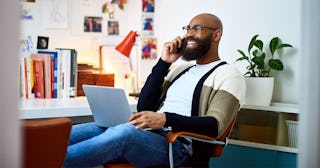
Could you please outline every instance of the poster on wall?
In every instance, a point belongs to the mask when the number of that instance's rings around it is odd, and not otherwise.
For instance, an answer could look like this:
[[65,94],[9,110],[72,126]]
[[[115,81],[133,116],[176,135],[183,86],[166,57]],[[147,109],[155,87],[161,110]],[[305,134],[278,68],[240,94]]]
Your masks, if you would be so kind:
[[26,34],[21,34],[19,38],[19,54],[21,58],[25,57],[29,57],[31,52],[36,52],[36,45],[37,39],[36,35]]
[[94,17],[90,16],[86,16],[84,17],[83,30],[85,32],[102,32],[102,24],[103,18],[101,17]]
[[62,0],[46,0],[44,1],[43,2],[43,23],[45,28],[68,28],[68,1]]
[[148,14],[146,13],[142,15],[142,35],[147,35],[145,36],[152,35],[154,34],[154,23],[153,14]]
[[29,21],[33,20],[34,16],[33,15],[35,14],[34,9],[34,4],[32,3],[27,3],[24,2],[20,3],[20,18],[23,22],[23,20]]
[[142,0],[142,12],[154,12],[154,0]]
[[157,57],[157,43],[156,45],[157,40],[156,38],[150,37],[143,37],[142,40],[142,49],[141,54],[142,52],[141,57],[143,59],[156,59]]

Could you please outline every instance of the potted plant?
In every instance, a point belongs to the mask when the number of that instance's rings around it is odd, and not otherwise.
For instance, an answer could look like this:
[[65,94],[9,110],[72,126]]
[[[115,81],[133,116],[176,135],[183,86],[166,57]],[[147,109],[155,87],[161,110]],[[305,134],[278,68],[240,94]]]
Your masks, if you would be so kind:
[[[246,104],[261,105],[270,105],[271,100],[272,98],[274,81],[274,77],[272,77],[272,70],[278,71],[282,71],[284,67],[282,62],[279,58],[279,54],[276,54],[278,50],[288,47],[292,47],[290,44],[282,43],[278,37],[273,37],[269,43],[269,52],[266,52],[264,48],[264,44],[262,40],[258,39],[258,35],[254,35],[249,43],[248,50],[247,54],[241,50],[236,50],[240,53],[240,57],[235,62],[241,61],[245,61],[249,64],[246,68],[245,78],[247,87],[246,90]],[[257,90],[253,90],[258,86]],[[260,95],[260,98],[256,97]]]

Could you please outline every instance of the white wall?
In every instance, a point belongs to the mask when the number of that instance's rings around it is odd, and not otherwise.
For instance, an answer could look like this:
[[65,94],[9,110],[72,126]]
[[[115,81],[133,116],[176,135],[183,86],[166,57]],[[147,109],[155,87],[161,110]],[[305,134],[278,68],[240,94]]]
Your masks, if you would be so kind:
[[[221,19],[224,25],[224,30],[219,52],[221,58],[233,64],[239,55],[236,51],[238,49],[247,50],[248,44],[252,36],[259,33],[261,38],[266,44],[273,36],[279,36],[283,41],[293,45],[294,49],[284,50],[283,59],[285,70],[276,74],[275,88],[274,92],[273,101],[291,103],[298,103],[299,99],[299,63],[301,44],[300,34],[301,30],[301,13],[300,0],[253,0],[226,0],[222,1],[202,0],[156,0],[155,19],[155,27],[158,40],[159,51],[161,51],[162,45],[165,42],[183,34],[181,27],[187,25],[192,17],[197,14],[206,12],[215,14]],[[244,72],[245,67],[244,63],[236,63],[240,70]]]
[[[60,48],[75,48],[78,52],[78,61],[92,64],[98,67],[99,51],[99,45],[115,45],[119,43],[122,39],[125,34],[129,32],[127,18],[128,12],[125,10],[121,10],[118,8],[116,8],[115,17],[119,22],[119,30],[120,36],[111,35],[107,35],[107,20],[110,20],[108,14],[103,14],[101,11],[101,5],[107,1],[103,0],[96,0],[92,1],[82,0],[65,0],[63,5],[67,5],[68,19],[68,24],[66,28],[46,28],[44,24],[44,16],[45,10],[49,10],[44,8],[45,0],[36,0],[36,3],[22,3],[23,8],[29,9],[30,13],[34,18],[31,20],[23,20],[19,23],[21,23],[21,31],[20,31],[22,35],[29,34],[37,36],[45,36],[50,37],[49,42],[49,49]],[[103,23],[102,33],[83,33],[83,20],[84,16],[94,16],[103,17],[104,22]],[[127,6],[124,7],[127,9]]]
[[[155,8],[154,29],[158,45],[158,55],[160,55],[163,43],[183,34],[181,27],[188,24],[191,18],[197,14],[207,12],[215,14],[220,17],[224,25],[224,32],[220,47],[220,57],[232,64],[239,55],[236,51],[238,49],[246,50],[251,37],[258,33],[262,39],[266,44],[273,36],[279,36],[284,42],[292,44],[294,48],[284,50],[282,59],[285,67],[284,71],[276,74],[273,101],[291,103],[298,103],[299,99],[299,83],[298,79],[300,68],[298,59],[300,55],[301,43],[300,35],[301,29],[301,0],[283,0],[279,1],[275,0],[236,0],[213,1],[211,0],[155,0]],[[79,26],[81,26],[81,19],[78,15],[84,15],[97,14],[96,10],[83,11],[80,4],[86,0],[68,0],[69,10],[69,28],[61,30],[42,28],[42,8],[43,0],[37,0],[35,5],[30,5],[34,8],[35,18],[33,22],[22,21],[23,32],[28,32],[32,31],[37,34],[50,36],[50,46],[55,47],[67,47],[76,48],[79,52],[79,62],[86,62],[98,65],[98,46],[102,44],[109,45],[104,50],[104,59],[108,61],[106,69],[113,67],[108,65],[111,62],[115,68],[113,70],[117,72],[116,77],[117,78],[127,71],[128,65],[128,60],[123,58],[114,51],[113,47],[120,42],[125,35],[131,30],[141,31],[141,1],[133,0],[126,3],[124,11],[119,10],[115,13],[120,25],[120,36],[109,36],[105,33],[99,34],[87,34],[79,33]],[[141,86],[156,61],[139,60],[139,81]],[[133,50],[131,56],[133,61],[133,65],[136,65],[136,50],[139,56],[141,41],[137,40],[138,48]],[[246,66],[244,62],[239,62],[235,64],[243,73]],[[116,79],[116,85],[121,86],[123,81]],[[100,3],[104,0],[96,0],[88,2]],[[108,15],[99,14],[108,20]]]
[[18,117],[18,75],[18,52],[17,48],[18,44],[18,35],[19,29],[18,14],[19,6],[18,1],[6,0],[2,0],[0,8],[0,18],[2,26],[0,33],[0,52],[1,50],[0,59],[1,57],[0,76],[1,80],[0,85],[1,98],[0,105],[1,109],[0,114],[0,167],[6,168],[16,168],[20,167],[20,151],[21,147],[20,142],[20,127]]

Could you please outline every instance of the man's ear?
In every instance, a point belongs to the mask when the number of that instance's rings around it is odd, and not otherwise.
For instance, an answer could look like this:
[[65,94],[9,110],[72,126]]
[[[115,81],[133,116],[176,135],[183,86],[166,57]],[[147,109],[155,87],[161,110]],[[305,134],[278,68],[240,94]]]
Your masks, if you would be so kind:
[[219,30],[217,30],[211,35],[213,36],[212,40],[216,42],[220,41],[222,35],[222,31],[218,29]]

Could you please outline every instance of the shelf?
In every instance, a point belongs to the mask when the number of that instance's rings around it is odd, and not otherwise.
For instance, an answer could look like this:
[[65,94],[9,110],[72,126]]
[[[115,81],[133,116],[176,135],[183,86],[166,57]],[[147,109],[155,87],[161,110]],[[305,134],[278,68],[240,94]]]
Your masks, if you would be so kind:
[[297,148],[289,147],[274,145],[259,143],[245,141],[229,139],[229,144],[237,145],[242,146],[257,148],[271,150],[284,152],[293,153],[298,153],[298,149]]
[[233,130],[233,135],[229,138],[232,139],[231,143],[244,146],[260,148],[293,153],[297,153],[297,148],[290,146],[296,146],[293,144],[289,144],[289,142],[296,142],[296,135],[289,136],[289,131],[286,124],[286,120],[297,120],[299,113],[299,109],[297,104],[293,104],[279,103],[273,102],[270,106],[266,106],[244,105],[239,112],[237,124]]
[[282,103],[272,102],[270,106],[265,106],[249,105],[243,105],[242,109],[245,109],[260,110],[275,112],[279,112],[290,113],[298,114],[299,112],[298,104],[292,104]]

